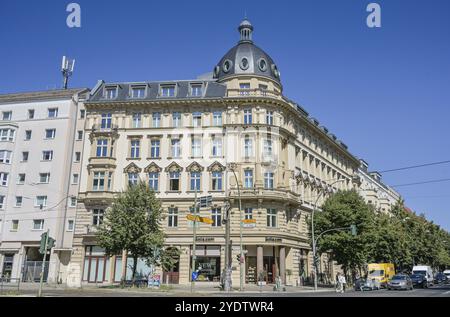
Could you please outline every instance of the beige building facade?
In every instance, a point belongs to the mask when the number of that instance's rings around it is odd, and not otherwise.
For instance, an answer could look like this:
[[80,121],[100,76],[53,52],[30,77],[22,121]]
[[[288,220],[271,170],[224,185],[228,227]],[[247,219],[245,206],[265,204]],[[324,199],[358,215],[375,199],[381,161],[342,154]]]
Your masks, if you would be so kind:
[[[237,257],[240,253],[240,233],[242,220],[247,220],[243,228],[243,247],[245,255],[245,283],[256,283],[259,277],[269,284],[279,275],[285,284],[296,284],[299,276],[308,277],[312,274],[312,254],[309,242],[307,221],[315,204],[319,206],[333,191],[355,189],[360,162],[348,151],[347,146],[309,115],[302,107],[285,97],[278,69],[273,59],[252,42],[253,26],[247,21],[243,21],[239,28],[241,39],[220,61],[209,79],[167,82],[113,83],[100,82],[93,89],[87,102],[81,178],[72,255],[67,282],[69,286],[78,287],[87,284],[106,284],[119,282],[125,263],[130,264],[129,259],[120,255],[108,258],[95,240],[96,227],[102,222],[104,214],[116,195],[139,180],[146,181],[162,201],[164,213],[163,226],[167,237],[165,246],[181,250],[179,262],[172,272],[159,272],[173,283],[190,284],[190,263],[194,253],[201,282],[218,283],[225,264],[225,229],[223,219],[228,203],[231,207],[231,225],[233,285],[239,285],[240,268]],[[200,224],[197,230],[196,251],[193,250],[193,224],[187,218],[197,196],[213,196],[213,202],[210,208],[201,209],[201,216],[212,219],[212,225]],[[335,274],[333,263],[323,256],[320,267],[325,279],[332,280]],[[144,277],[148,271],[141,262],[137,272]],[[243,207],[239,211],[239,197]]]

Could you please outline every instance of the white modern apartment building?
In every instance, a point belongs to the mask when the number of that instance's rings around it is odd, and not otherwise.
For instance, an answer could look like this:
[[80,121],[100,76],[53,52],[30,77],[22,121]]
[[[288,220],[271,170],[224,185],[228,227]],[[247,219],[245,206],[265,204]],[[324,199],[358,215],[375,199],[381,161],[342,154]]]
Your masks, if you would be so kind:
[[392,188],[388,186],[382,182],[382,175],[378,172],[369,172],[369,165],[365,160],[360,160],[361,165],[358,171],[359,176],[360,180],[359,192],[361,196],[365,199],[367,203],[372,204],[376,209],[378,211],[385,213],[391,212],[392,207],[402,199],[401,195]]
[[0,95],[0,276],[19,279],[23,282],[32,282],[38,280],[44,256],[39,253],[41,235],[48,230],[52,238],[56,239],[56,244],[46,261],[44,278],[52,283],[65,282],[65,270],[70,260],[79,182],[81,169],[84,117],[83,101],[89,89],[73,89]]

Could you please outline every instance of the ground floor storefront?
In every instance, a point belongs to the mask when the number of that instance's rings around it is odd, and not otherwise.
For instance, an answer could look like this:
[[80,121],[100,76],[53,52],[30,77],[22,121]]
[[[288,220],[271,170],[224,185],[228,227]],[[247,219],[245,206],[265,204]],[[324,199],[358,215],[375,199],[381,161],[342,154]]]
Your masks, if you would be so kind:
[[[307,281],[313,272],[311,251],[306,248],[297,248],[287,245],[279,245],[273,244],[257,245],[245,244],[244,249],[244,280],[246,284],[256,284],[261,283],[266,285],[275,284],[277,276],[284,285],[300,286]],[[104,249],[94,245],[83,245],[81,249],[83,254],[80,258],[78,280],[75,286],[102,284],[106,285],[120,283],[124,275],[127,281],[131,281],[132,277],[133,259],[128,255],[123,254],[111,257],[106,256]],[[191,283],[191,276],[192,258],[194,254],[192,245],[171,245],[169,247],[179,249],[180,257],[171,269],[166,271],[156,267],[148,266],[146,259],[139,259],[137,265],[136,280],[146,280],[150,277],[159,280],[161,284],[174,284],[187,285]],[[225,245],[221,244],[210,243],[196,245],[195,260],[196,283],[212,283],[219,284],[225,267]],[[240,245],[232,245],[230,253],[233,285],[240,285],[241,267],[239,261]],[[326,276],[326,280],[332,280],[335,273],[333,263],[328,263],[325,256],[319,268],[322,276]]]

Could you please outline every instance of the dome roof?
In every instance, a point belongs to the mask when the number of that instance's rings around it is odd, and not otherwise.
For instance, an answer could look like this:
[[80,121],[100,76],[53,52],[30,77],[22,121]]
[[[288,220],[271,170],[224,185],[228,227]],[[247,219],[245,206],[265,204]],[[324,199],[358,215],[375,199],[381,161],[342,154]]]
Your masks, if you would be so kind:
[[264,51],[253,43],[252,38],[253,27],[249,21],[245,19],[239,26],[239,30],[241,34],[241,39],[237,45],[227,52],[214,69],[214,78],[218,79],[219,81],[228,77],[238,75],[253,75],[265,77],[277,82],[281,87],[280,73],[273,59]]

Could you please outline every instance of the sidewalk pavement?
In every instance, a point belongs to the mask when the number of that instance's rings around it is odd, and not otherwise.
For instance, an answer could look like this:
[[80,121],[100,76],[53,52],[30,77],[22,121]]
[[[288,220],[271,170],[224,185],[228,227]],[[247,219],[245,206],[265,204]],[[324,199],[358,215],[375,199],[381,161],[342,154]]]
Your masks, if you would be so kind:
[[[90,292],[105,292],[109,293],[113,292],[120,293],[126,292],[128,293],[133,292],[137,293],[150,292],[156,292],[165,293],[169,295],[184,295],[191,294],[191,285],[171,285],[167,286],[163,285],[161,289],[155,289],[139,288],[135,289],[129,288],[124,289],[118,288],[107,287],[99,285],[83,285],[82,289],[69,288],[64,285],[51,284],[53,285],[45,284],[43,288],[44,291],[57,291],[65,292],[76,291],[81,292],[85,291]],[[240,292],[238,287],[233,287],[233,289],[230,293],[236,294],[243,293],[241,294],[269,293],[273,294],[282,293],[286,294],[307,293],[315,292],[313,287],[300,287],[288,286],[282,287],[281,291],[273,291],[273,285],[260,286],[254,285],[245,285],[243,292]],[[196,283],[194,289],[194,294],[224,294],[226,293],[220,290],[219,284],[208,284]],[[40,284],[36,283],[23,283],[19,286],[21,291],[29,291],[38,290]],[[319,288],[317,292],[335,292],[334,288]]]

